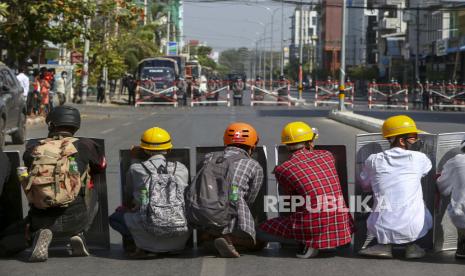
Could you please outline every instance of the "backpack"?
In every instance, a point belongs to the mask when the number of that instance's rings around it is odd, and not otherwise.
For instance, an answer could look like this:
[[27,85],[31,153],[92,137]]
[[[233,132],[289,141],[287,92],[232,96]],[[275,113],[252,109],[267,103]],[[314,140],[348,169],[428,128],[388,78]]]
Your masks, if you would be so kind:
[[185,216],[184,193],[184,189],[178,185],[175,175],[177,163],[166,162],[165,166],[161,165],[157,168],[150,160],[140,163],[147,172],[150,175],[142,188],[147,192],[145,197],[142,192],[141,205],[139,213],[142,219],[142,226],[148,232],[161,237],[173,237],[182,235],[188,232],[187,220]]
[[[74,156],[77,152],[77,148],[72,144],[79,139],[72,137],[49,138],[41,140],[39,145],[35,147],[32,153],[33,161],[30,170],[29,179],[21,182],[25,193],[30,204],[37,208],[42,209],[53,207],[66,207],[69,203],[73,202],[78,195],[82,186],[83,180],[78,170],[76,161],[73,161]],[[83,177],[88,179],[88,174],[84,172]]]
[[234,162],[249,158],[240,154],[235,154],[226,158],[223,152],[215,152],[206,162],[196,176],[186,195],[186,214],[189,224],[198,229],[206,229],[212,231],[220,231],[230,224],[231,218],[237,214],[235,201],[229,199],[232,193],[232,185],[230,184],[232,177],[230,170]]

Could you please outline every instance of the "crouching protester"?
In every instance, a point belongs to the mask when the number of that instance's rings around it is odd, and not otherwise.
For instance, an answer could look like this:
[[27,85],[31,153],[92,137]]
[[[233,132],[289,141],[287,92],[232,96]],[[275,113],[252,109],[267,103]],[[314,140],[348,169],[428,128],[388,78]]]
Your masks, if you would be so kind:
[[259,163],[251,157],[259,139],[256,130],[249,124],[236,122],[229,125],[225,130],[223,140],[226,147],[224,151],[207,154],[201,169],[196,176],[186,195],[186,212],[188,220],[191,226],[199,230],[199,241],[206,243],[213,240],[215,248],[222,257],[229,258],[240,258],[239,250],[250,251],[261,249],[263,245],[256,242],[255,235],[255,224],[250,208],[254,202],[260,190],[263,180],[263,170]]
[[[353,221],[345,204],[336,168],[336,164],[332,153],[322,150],[314,150],[314,143],[318,136],[315,130],[303,122],[293,122],[286,125],[282,131],[281,140],[286,147],[290,154],[290,158],[274,169],[274,173],[279,186],[281,195],[300,198],[306,203],[298,206],[292,206],[288,212],[261,224],[257,233],[257,238],[269,242],[279,242],[285,244],[290,244],[299,246],[295,257],[302,258],[311,258],[316,256],[321,249],[331,249],[350,243],[353,225]],[[334,200],[341,202],[334,204]]]
[[171,162],[166,159],[166,155],[173,147],[169,133],[160,127],[154,127],[145,131],[142,136],[140,146],[132,149],[132,156],[138,161],[132,164],[126,175],[126,194],[132,195],[134,205],[119,207],[109,218],[110,226],[117,231],[127,240],[132,241],[134,246],[129,246],[125,248],[128,257],[136,259],[155,257],[157,253],[175,253],[183,250],[190,235],[185,214],[184,191],[188,184],[188,171],[185,165],[179,162]]
[[[99,172],[105,169],[106,163],[103,153],[98,145],[90,139],[72,137],[80,127],[81,119],[79,111],[73,107],[65,106],[59,106],[49,113],[46,119],[49,130],[48,138],[32,144],[26,148],[23,157],[24,164],[28,169],[29,176],[20,178],[21,183],[29,203],[30,209],[26,218],[20,225],[24,225],[24,229],[17,229],[22,235],[12,235],[4,238],[5,244],[0,246],[16,246],[12,249],[7,247],[8,253],[17,253],[25,249],[32,243],[32,252],[29,258],[30,262],[40,262],[48,260],[48,249],[53,237],[70,238],[70,248],[69,252],[71,256],[88,256],[89,252],[86,246],[83,234],[90,227],[97,212],[96,196],[91,176],[94,172]],[[9,238],[16,239],[14,243]]]
[[458,236],[457,248],[455,256],[458,258],[465,258],[465,137],[461,144],[461,148],[462,154],[458,154],[446,162],[440,176],[437,180],[438,189],[443,196],[450,196],[451,198],[450,202],[447,208],[448,214],[456,228],[457,228]]
[[392,258],[392,245],[406,245],[405,258],[410,259],[421,258],[425,256],[425,250],[416,244],[418,240],[425,236],[432,227],[432,217],[424,202],[421,182],[421,178],[428,174],[432,167],[432,163],[425,154],[419,152],[423,143],[418,138],[419,131],[414,121],[410,117],[403,115],[398,115],[386,119],[382,127],[382,135],[390,142],[390,149],[369,156],[365,162],[360,177],[362,189],[366,192],[373,192],[374,200],[372,211],[367,221],[368,244],[370,237],[374,237],[377,243],[370,246],[366,244],[359,252],[360,255],[384,258]]

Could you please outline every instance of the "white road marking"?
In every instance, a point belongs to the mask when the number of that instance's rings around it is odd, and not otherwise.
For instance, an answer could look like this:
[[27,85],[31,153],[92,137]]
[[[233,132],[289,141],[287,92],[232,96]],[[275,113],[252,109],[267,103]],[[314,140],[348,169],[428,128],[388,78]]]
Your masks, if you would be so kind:
[[99,132],[102,134],[106,134],[115,130],[114,128],[112,128]]
[[128,126],[132,124],[132,122],[129,122],[122,124],[122,126]]
[[145,117],[141,117],[136,120],[141,121],[147,118],[145,118]]
[[208,257],[203,257],[201,270],[200,275],[201,276],[208,276],[213,275],[218,276],[222,276],[226,275],[226,259],[224,258]]

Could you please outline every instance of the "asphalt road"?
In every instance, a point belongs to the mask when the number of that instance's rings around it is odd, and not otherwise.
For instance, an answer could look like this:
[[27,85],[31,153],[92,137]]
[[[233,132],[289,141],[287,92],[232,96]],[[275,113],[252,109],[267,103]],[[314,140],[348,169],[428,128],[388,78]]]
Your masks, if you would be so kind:
[[[215,253],[188,249],[179,256],[163,256],[159,259],[139,261],[123,260],[120,235],[111,230],[111,251],[94,252],[93,256],[85,258],[66,258],[64,252],[52,252],[50,258],[46,263],[32,264],[25,263],[27,253],[10,260],[0,260],[0,275],[204,275],[306,275],[310,274],[333,275],[465,275],[465,262],[456,261],[450,252],[439,254],[429,254],[427,258],[414,262],[403,259],[401,255],[392,260],[377,260],[360,258],[346,249],[333,253],[326,253],[315,259],[301,260],[294,257],[294,249],[267,249],[257,254],[245,254],[239,259],[223,259],[215,257]],[[83,115],[83,121],[79,136],[104,138],[108,162],[107,177],[109,211],[114,210],[120,202],[118,150],[138,144],[142,132],[149,127],[160,126],[171,132],[174,147],[217,146],[222,144],[222,137],[224,129],[229,122],[236,121],[248,122],[255,126],[260,135],[260,144],[268,147],[268,174],[270,185],[274,185],[271,172],[275,158],[273,149],[274,145],[279,144],[281,128],[290,121],[299,120],[305,121],[320,129],[319,144],[332,145],[347,145],[349,181],[353,183],[355,135],[363,131],[326,119],[328,111],[323,109],[312,110],[307,107],[232,107],[228,108],[219,106],[174,109],[169,107],[144,108],[84,106],[80,108]],[[429,131],[448,129],[445,125],[450,125],[446,115],[441,122],[432,117],[420,117],[431,122],[423,121],[419,126]],[[28,129],[28,138],[44,137],[47,132],[45,125],[36,125]],[[7,145],[8,150],[24,150],[21,146]],[[388,116],[389,114],[381,112],[375,116]],[[456,115],[451,115],[450,120],[455,120]],[[411,117],[418,116],[415,112]],[[461,131],[451,129],[447,131]]]

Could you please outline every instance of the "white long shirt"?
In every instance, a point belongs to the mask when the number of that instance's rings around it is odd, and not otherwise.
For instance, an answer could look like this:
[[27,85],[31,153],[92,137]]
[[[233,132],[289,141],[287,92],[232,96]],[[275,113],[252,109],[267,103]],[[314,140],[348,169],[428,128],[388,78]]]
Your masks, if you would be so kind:
[[437,180],[438,188],[441,194],[445,196],[451,196],[450,202],[447,208],[450,217],[454,225],[458,228],[465,229],[465,154],[459,154],[447,161],[443,168],[441,175]]
[[396,147],[380,153],[370,155],[366,161],[360,176],[361,181],[361,185],[364,191],[372,191],[374,196],[374,202],[373,211],[370,215],[367,221],[367,227],[368,233],[375,236],[380,244],[402,244],[414,241],[426,235],[428,231],[432,228],[432,217],[429,211],[424,204],[421,183],[421,178],[427,174],[432,168],[431,162],[425,154],[419,152],[406,150]]
[[29,83],[29,79],[24,73],[20,73],[16,76],[23,89],[23,96],[27,97],[26,96],[28,95],[30,82]]

